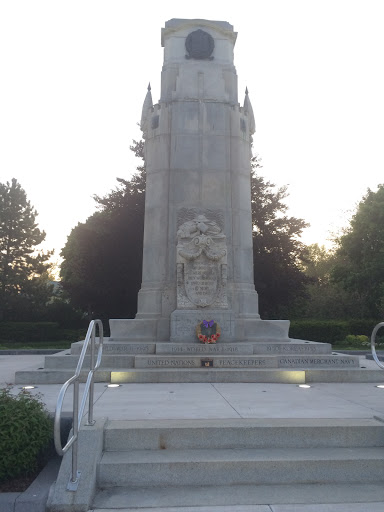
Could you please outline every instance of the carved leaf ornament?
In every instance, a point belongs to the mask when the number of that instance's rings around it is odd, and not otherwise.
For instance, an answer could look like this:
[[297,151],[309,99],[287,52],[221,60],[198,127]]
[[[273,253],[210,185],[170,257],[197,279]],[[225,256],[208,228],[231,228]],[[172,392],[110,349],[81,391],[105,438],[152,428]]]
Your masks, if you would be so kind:
[[212,239],[204,235],[193,238],[193,244],[197,247],[197,251],[187,251],[184,249],[180,249],[179,252],[180,255],[187,260],[191,261],[197,259],[203,252],[207,257],[208,259],[214,261],[218,261],[226,255],[226,249],[209,249],[212,243]]

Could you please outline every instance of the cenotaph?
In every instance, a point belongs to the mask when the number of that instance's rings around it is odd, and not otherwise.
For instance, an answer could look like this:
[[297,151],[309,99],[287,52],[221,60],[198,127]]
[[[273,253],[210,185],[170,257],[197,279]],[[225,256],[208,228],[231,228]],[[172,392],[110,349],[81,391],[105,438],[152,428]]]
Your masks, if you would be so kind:
[[145,161],[147,174],[142,286],[138,298],[138,312],[134,320],[110,319],[111,341],[128,340],[190,342],[196,341],[195,328],[203,319],[213,319],[221,325],[221,342],[249,341],[268,338],[288,339],[289,321],[261,321],[258,311],[258,297],[254,287],[251,212],[250,167],[252,135],[255,131],[255,120],[247,90],[242,107],[238,101],[237,77],[234,61],[234,48],[237,34],[229,23],[220,21],[173,19],[165,23],[162,33],[164,60],[161,79],[161,96],[158,104],[153,104],[150,86],[146,95],[142,111],[141,126],[145,143]]
[[[377,379],[376,375],[361,374],[358,356],[332,354],[331,344],[288,338],[289,320],[261,320],[258,311],[258,297],[254,287],[252,239],[250,175],[251,143],[256,124],[247,91],[242,106],[238,104],[237,79],[233,58],[236,35],[230,23],[219,21],[171,19],[162,31],[164,51],[160,102],[154,105],[149,87],[143,106],[141,124],[145,145],[145,160],[147,173],[142,284],[138,299],[138,312],[135,319],[110,319],[111,336],[104,341],[102,364],[95,377],[97,381],[118,383],[147,382],[267,382],[294,383]],[[75,342],[68,351],[46,356],[44,367],[16,372],[15,383],[60,383],[72,378],[84,342]]]

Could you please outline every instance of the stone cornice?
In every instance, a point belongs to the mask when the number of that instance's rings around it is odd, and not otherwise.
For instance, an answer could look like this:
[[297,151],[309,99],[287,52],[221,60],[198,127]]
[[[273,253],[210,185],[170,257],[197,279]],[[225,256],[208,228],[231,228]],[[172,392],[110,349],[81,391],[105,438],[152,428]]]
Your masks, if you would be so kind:
[[173,19],[165,22],[165,28],[162,28],[161,35],[161,45],[164,47],[165,38],[182,30],[189,29],[207,28],[219,33],[231,41],[235,44],[237,37],[237,32],[233,32],[233,26],[227,22],[223,21],[218,21],[198,19]]

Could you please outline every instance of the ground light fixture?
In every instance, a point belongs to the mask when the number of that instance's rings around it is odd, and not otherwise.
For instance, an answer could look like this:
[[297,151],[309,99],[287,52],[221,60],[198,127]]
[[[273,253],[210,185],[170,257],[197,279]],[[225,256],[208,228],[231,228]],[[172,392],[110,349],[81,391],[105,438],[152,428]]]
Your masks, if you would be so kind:
[[19,389],[28,390],[29,390],[37,388],[37,386],[29,385],[25,385],[27,386],[23,386]]
[[378,385],[374,386],[381,389],[384,389],[384,384],[380,384]]
[[311,386],[307,384],[301,384],[297,386],[300,388],[306,389],[311,388]]
[[121,384],[113,384],[111,383],[106,386],[106,387],[110,388],[114,388],[121,387]]

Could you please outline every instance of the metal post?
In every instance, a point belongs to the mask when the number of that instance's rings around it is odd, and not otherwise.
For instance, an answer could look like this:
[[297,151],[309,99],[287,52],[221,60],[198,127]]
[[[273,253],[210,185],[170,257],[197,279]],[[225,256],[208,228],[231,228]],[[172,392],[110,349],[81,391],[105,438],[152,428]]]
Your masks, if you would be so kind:
[[[89,389],[89,404],[87,425],[94,425],[95,423],[93,416],[94,389],[94,373],[92,373],[92,376]],[[96,323],[95,323],[92,330],[91,339],[91,352],[90,359],[91,357],[90,366],[90,370],[93,371],[95,367],[95,339]]]
[[73,433],[74,441],[72,447],[72,472],[70,480],[67,487],[68,490],[77,490],[80,473],[77,469],[78,461],[78,438],[79,424],[78,420],[79,400],[79,381],[77,378],[74,382],[73,407]]

